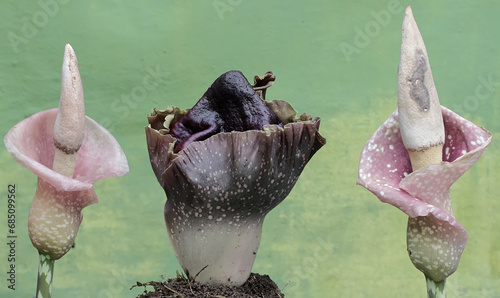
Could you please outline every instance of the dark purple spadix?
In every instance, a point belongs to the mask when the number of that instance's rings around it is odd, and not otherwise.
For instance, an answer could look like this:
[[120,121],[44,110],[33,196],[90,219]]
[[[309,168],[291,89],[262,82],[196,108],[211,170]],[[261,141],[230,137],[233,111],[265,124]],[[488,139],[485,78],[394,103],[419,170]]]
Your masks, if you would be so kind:
[[283,125],[278,117],[265,103],[256,93],[252,87],[240,71],[228,71],[215,80],[215,81],[192,109],[178,122],[171,128],[171,135],[177,139],[174,151],[177,152],[185,148],[192,142],[204,140],[215,134],[223,132],[255,130],[263,130],[265,125],[274,124]]
[[[203,283],[240,286],[248,279],[259,247],[263,221],[267,213],[283,201],[292,189],[309,160],[325,143],[325,139],[318,132],[320,119],[304,114],[297,117],[296,112],[287,102],[281,100],[265,101],[259,97],[240,72],[232,71],[221,76],[189,112],[172,106],[164,110],[153,109],[146,132],[151,165],[167,196],[164,213],[168,234],[177,258],[187,276]],[[181,147],[173,148],[178,143]]]

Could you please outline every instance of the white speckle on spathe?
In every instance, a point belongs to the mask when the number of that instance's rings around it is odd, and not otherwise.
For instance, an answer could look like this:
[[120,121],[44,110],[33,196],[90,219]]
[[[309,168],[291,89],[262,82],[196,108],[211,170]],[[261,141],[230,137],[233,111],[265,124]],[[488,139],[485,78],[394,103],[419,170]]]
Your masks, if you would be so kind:
[[387,168],[390,168],[392,166],[389,164],[387,164]]

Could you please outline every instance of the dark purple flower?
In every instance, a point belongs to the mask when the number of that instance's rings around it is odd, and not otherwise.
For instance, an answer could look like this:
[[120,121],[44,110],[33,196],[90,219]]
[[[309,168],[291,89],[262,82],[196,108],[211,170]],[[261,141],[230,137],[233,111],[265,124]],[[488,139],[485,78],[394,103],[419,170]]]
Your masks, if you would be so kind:
[[[163,110],[153,109],[146,132],[151,164],[159,182],[166,192],[165,219],[169,236],[179,262],[188,276],[201,282],[233,285],[237,286],[243,284],[249,276],[259,246],[263,220],[267,213],[285,199],[293,187],[310,158],[326,143],[318,131],[320,120],[304,114],[296,118],[296,112],[286,101],[276,100],[269,103],[259,98],[240,72],[229,72],[218,78],[193,109],[186,111],[173,106]],[[176,149],[176,135],[182,136],[183,141],[180,149]],[[198,110],[201,106],[215,109],[210,111]],[[184,132],[178,132],[182,126]]]

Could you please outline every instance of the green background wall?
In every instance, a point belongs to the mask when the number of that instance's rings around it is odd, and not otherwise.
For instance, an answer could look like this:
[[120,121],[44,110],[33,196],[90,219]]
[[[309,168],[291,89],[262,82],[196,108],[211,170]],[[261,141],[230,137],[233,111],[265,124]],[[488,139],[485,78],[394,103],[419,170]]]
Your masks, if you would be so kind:
[[[391,206],[380,203],[375,196],[355,184],[359,155],[365,142],[396,107],[397,73],[403,10],[410,3],[427,47],[435,81],[442,104],[496,134],[500,131],[500,35],[500,1],[400,1],[396,0],[330,1],[260,1],[230,0],[190,1],[26,1],[0,0],[0,135],[4,136],[13,125],[36,112],[58,106],[62,57],[65,43],[70,43],[76,51],[85,92],[86,114],[108,128],[120,143],[128,158],[131,172],[122,178],[109,178],[94,184],[100,203],[86,208],[74,249],[56,263],[52,297],[135,297],[142,289],[128,290],[132,284],[175,276],[180,269],[167,237],[163,219],[165,196],[150,167],[144,132],[146,117],[153,107],[164,108],[168,106],[191,107],[217,77],[225,71],[239,69],[249,78],[272,69],[278,78],[266,96],[288,100],[296,109],[322,118],[321,131],[328,142],[309,163],[289,197],[266,217],[261,245],[253,271],[270,275],[289,297],[426,297],[424,276],[412,266],[406,251],[406,215]],[[500,202],[498,198],[500,142],[497,135],[480,161],[451,188],[452,202],[456,217],[469,232],[470,238],[458,270],[447,280],[448,297],[500,297]],[[38,256],[27,235],[27,215],[36,185],[36,176],[13,160],[4,147],[0,148],[0,243],[7,242],[7,185],[15,182],[17,190],[16,291],[7,290],[7,245],[0,245],[0,297],[32,297],[35,293]],[[142,81],[154,72],[157,84],[147,90]],[[475,90],[482,85],[490,91],[479,98]]]

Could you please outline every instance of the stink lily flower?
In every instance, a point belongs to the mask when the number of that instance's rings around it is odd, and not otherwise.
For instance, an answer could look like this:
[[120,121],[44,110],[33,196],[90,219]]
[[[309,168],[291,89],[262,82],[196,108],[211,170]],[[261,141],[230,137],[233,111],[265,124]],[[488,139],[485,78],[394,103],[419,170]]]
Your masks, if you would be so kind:
[[40,253],[39,277],[37,289],[37,297],[50,297],[54,261],[65,255],[73,244],[83,217],[81,209],[97,202],[97,197],[92,184],[109,176],[122,176],[128,172],[128,162],[119,144],[107,130],[90,118],[85,116],[83,92],[76,56],[71,46],[67,43],[64,55],[61,80],[61,95],[59,108],[45,110],[29,117],[14,126],[5,136],[4,141],[7,149],[15,160],[38,176],[38,186],[30,209],[28,225],[31,242]]
[[406,213],[409,217],[407,232],[407,247],[410,258],[416,268],[423,272],[426,277],[429,297],[441,297],[445,295],[445,281],[457,268],[469,234],[455,218],[451,206],[449,190],[452,184],[470,168],[480,157],[491,142],[492,134],[444,107],[440,106],[425,47],[409,6],[404,17],[401,51],[401,59],[398,74],[398,108],[371,137],[364,147],[360,157],[358,183],[372,192],[383,202],[393,205]]
[[175,106],[163,110],[153,109],[146,131],[148,147],[152,168],[167,196],[164,212],[168,235],[177,257],[188,278],[204,283],[240,286],[248,279],[258,250],[264,217],[288,195],[308,161],[326,142],[318,131],[320,120],[304,114],[296,118],[296,112],[287,102],[280,100],[267,102],[257,94],[256,89],[263,98],[265,89],[273,83],[274,77],[270,72],[261,78],[257,78],[253,89],[240,71],[230,71],[219,77],[191,110],[181,110]]

